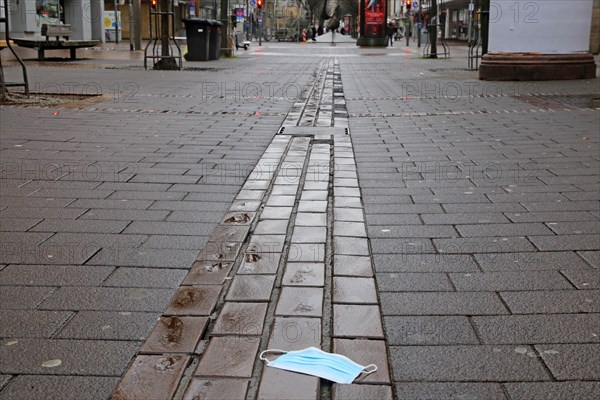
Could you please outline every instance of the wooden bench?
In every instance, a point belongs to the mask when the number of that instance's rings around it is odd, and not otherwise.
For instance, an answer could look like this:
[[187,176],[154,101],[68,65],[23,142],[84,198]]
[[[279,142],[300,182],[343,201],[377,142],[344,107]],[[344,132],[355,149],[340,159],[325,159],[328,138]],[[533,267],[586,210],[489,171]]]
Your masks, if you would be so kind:
[[46,37],[46,41],[48,41],[50,37],[54,36],[58,42],[61,36],[67,40],[68,40],[72,33],[71,26],[70,24],[42,24],[41,31],[41,35]]
[[[60,50],[69,49],[70,53],[70,59],[76,60],[76,50],[79,48],[93,47],[99,45],[101,41],[95,40],[68,40],[72,34],[71,25],[51,24],[43,24],[41,30],[41,35],[45,36],[45,40],[41,39],[30,39],[12,38],[17,45],[24,47],[33,48],[38,50],[38,60],[42,61],[45,60],[45,50]],[[56,40],[50,40],[53,36]]]

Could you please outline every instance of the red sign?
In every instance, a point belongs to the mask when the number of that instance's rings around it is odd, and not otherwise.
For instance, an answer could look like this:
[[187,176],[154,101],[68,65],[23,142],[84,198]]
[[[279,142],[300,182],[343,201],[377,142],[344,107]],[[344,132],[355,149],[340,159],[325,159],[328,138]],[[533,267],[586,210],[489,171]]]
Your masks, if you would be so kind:
[[385,37],[386,19],[386,0],[361,0],[361,5],[363,13],[362,24],[362,29],[361,36],[363,37],[370,38]]

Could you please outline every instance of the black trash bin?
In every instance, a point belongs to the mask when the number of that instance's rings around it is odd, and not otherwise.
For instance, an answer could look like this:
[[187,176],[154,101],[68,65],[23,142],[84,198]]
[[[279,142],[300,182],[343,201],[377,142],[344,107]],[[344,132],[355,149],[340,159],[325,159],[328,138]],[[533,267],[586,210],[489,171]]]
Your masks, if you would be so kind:
[[187,52],[184,58],[188,61],[205,61],[209,60],[209,39],[211,35],[211,31],[212,25],[209,20],[193,18],[194,19],[183,19],[186,28],[187,48]]
[[209,20],[209,24],[211,25],[210,36],[209,56],[209,60],[217,60],[220,58],[221,42],[221,32],[222,22],[214,20]]

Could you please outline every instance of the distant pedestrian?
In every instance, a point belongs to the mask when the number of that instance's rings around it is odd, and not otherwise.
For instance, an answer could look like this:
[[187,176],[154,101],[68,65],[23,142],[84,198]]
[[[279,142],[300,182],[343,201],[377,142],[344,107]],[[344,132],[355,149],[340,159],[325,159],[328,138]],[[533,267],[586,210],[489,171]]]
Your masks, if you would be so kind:
[[314,25],[311,27],[311,31],[312,41],[316,41],[317,31],[316,27]]
[[396,29],[395,25],[391,22],[390,21],[387,25],[386,30],[387,38],[387,42],[389,46],[393,47],[394,35],[396,33]]

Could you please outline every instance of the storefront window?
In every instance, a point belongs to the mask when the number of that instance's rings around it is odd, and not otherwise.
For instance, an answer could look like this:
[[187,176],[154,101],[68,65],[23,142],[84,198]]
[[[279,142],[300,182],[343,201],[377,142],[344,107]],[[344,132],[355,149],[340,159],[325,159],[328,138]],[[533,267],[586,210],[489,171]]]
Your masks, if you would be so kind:
[[49,23],[59,23],[64,17],[62,6],[58,0],[36,0],[36,12],[40,22],[40,24]]

